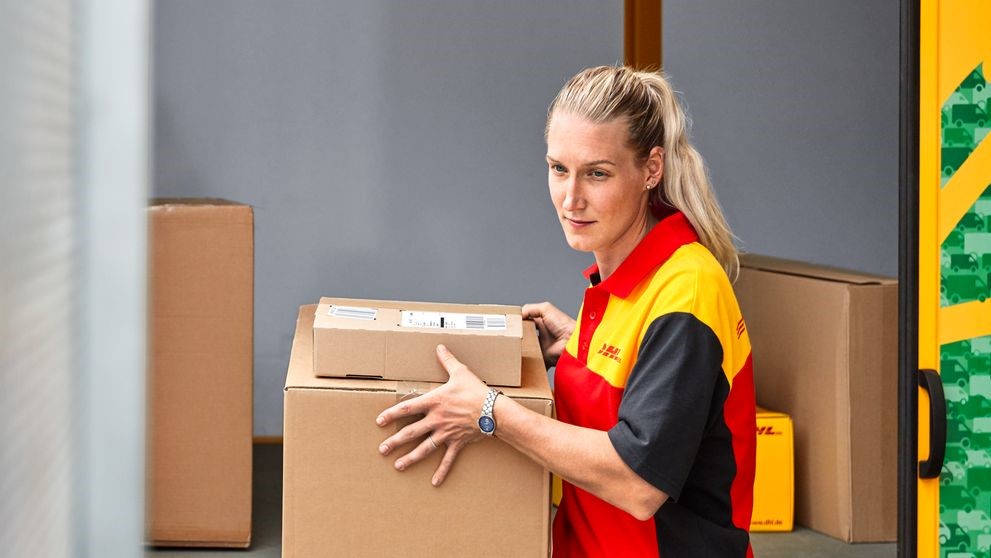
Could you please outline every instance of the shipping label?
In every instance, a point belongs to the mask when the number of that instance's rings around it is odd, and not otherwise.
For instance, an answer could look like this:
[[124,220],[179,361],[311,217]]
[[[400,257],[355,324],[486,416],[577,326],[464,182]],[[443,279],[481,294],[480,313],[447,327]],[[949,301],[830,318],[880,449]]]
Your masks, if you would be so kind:
[[401,311],[401,327],[407,327],[441,329],[478,330],[482,331],[491,330],[506,330],[506,315],[478,314],[471,314],[442,312]]

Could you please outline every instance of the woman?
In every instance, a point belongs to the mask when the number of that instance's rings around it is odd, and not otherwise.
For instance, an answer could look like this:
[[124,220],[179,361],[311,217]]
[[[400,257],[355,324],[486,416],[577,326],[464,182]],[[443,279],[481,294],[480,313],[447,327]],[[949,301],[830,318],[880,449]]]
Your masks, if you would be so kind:
[[749,340],[729,279],[738,267],[732,236],[714,196],[699,154],[688,144],[685,117],[669,84],[662,76],[621,67],[599,67],[582,71],[568,82],[549,107],[546,129],[549,192],[570,247],[593,253],[596,263],[585,273],[589,280],[578,323],[548,303],[525,305],[522,313],[536,322],[546,363],[555,366],[555,395],[559,421],[534,413],[484,385],[442,345],[437,356],[450,374],[449,382],[428,394],[384,411],[376,421],[383,426],[408,413],[426,415],[383,442],[379,449],[384,455],[407,440],[427,436],[416,448],[394,462],[402,471],[438,449],[446,452],[431,482],[440,485],[464,445],[492,434],[562,477],[565,486],[553,529],[554,556],[631,556],[696,557],[751,556],[748,531],[751,512],[755,446],[755,409]]

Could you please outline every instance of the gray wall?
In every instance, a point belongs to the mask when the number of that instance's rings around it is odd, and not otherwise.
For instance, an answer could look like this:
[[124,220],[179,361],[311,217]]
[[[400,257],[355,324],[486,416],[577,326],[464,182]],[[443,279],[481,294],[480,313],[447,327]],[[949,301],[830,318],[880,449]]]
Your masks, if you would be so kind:
[[745,250],[889,275],[897,275],[898,217],[898,167],[899,9],[897,0],[877,2],[804,0],[800,1],[664,0],[664,65],[676,88],[683,92],[694,121],[694,140],[709,165],[718,196]]
[[256,207],[255,433],[274,436],[282,432],[282,387],[297,307],[322,295],[519,304],[547,299],[575,314],[585,281],[579,273],[592,259],[568,249],[548,198],[542,133],[546,106],[567,78],[584,66],[616,63],[622,57],[622,3],[596,0],[569,1],[565,10],[557,3],[453,0],[356,2],[312,0],[292,3],[233,0],[155,2],[154,23],[154,196],[224,196]]
[[[542,130],[545,108],[565,79],[584,66],[614,63],[622,57],[622,3],[569,2],[566,11],[557,3],[490,1],[293,2],[171,0],[154,5],[155,196],[221,196],[249,203],[256,208],[256,434],[281,434],[282,386],[296,307],[325,295],[520,304],[548,299],[574,314],[584,283],[578,272],[592,260],[567,248],[546,193]],[[891,275],[897,272],[898,2],[668,0],[664,2],[664,65],[694,118],[694,140],[709,164],[719,197],[745,250]]]

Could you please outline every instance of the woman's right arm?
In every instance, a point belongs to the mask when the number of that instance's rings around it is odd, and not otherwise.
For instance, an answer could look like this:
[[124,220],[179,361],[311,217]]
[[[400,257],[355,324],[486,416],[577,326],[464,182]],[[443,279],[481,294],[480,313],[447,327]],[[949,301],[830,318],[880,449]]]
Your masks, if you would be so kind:
[[668,498],[667,494],[650,484],[629,467],[615,449],[608,432],[567,424],[529,410],[509,397],[498,397],[493,412],[498,425],[495,436],[570,483],[625,511],[641,521],[651,518]]
[[575,320],[548,302],[532,304],[525,304],[522,309],[523,319],[530,319],[534,321],[539,331],[539,340],[545,364],[548,368],[555,366],[576,326]]

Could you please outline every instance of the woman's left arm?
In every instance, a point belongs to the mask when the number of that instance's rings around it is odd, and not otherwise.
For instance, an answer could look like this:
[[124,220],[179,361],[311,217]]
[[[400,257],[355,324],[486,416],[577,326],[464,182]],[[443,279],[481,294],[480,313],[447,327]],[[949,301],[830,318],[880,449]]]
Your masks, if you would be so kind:
[[[616,452],[607,432],[566,424],[527,409],[509,397],[501,396],[496,401],[493,412],[497,425],[496,436],[536,462],[571,483],[643,521],[651,517],[669,497],[635,473]],[[385,426],[402,417],[423,414],[423,418],[403,428],[380,445],[379,451],[386,456],[396,447],[426,436],[413,450],[395,460],[395,468],[401,472],[436,451],[444,449],[445,454],[431,482],[436,486],[442,483],[461,450],[469,443],[483,438],[476,421],[489,388],[444,347],[438,346],[438,358],[451,377],[447,383],[425,395],[398,404],[382,412],[377,419],[378,426]]]

